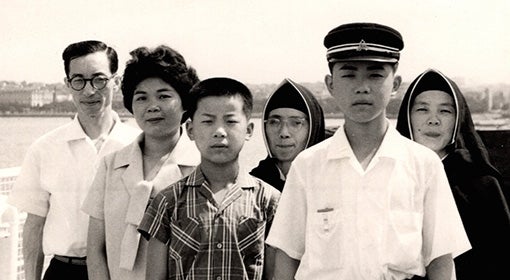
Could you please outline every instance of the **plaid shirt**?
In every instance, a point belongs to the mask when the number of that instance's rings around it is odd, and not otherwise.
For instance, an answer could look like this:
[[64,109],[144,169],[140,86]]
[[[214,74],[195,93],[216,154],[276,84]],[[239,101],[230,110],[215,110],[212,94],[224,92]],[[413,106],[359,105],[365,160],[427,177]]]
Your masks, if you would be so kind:
[[156,238],[169,246],[169,257],[168,261],[169,279],[261,279],[263,270],[264,250],[264,241],[274,216],[280,194],[277,190],[260,180],[244,172],[240,172],[235,184],[228,192],[220,205],[214,200],[212,192],[199,166],[191,174],[161,191],[150,204],[138,229],[144,236]]

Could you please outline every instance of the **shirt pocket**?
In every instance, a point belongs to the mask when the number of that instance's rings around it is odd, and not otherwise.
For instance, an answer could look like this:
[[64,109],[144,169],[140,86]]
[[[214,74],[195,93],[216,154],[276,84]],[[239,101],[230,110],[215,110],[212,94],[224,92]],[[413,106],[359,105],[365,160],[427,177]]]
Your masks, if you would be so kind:
[[256,218],[244,216],[240,218],[237,228],[238,246],[240,251],[243,256],[248,257],[257,258],[263,256],[264,250],[264,242],[266,222],[267,221]]
[[401,272],[410,272],[415,271],[422,263],[421,251],[422,247],[422,224],[423,218],[420,213],[411,211],[395,210],[391,210],[389,214],[389,222],[386,241],[388,262],[388,267],[393,270]]
[[252,217],[246,217],[242,216],[239,221],[237,228],[238,247],[241,255],[245,272],[249,279],[259,279],[263,271],[264,253],[264,245],[266,221]]
[[169,269],[175,269],[175,273],[179,275],[186,275],[191,268],[200,247],[200,237],[201,233],[200,226],[200,220],[192,217],[188,217],[177,220],[171,222],[171,237],[169,247]]
[[308,251],[308,260],[311,264],[311,265],[320,269],[340,268],[340,263],[341,249],[340,242],[342,235],[340,228],[341,226],[340,215],[339,210],[324,211],[320,210],[312,214],[311,227],[312,235],[305,250]]

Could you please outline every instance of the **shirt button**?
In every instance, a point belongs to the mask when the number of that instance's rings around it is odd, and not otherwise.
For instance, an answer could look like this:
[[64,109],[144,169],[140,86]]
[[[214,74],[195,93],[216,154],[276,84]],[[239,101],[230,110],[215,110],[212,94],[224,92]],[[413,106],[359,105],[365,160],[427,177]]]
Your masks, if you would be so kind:
[[216,279],[217,280],[221,280],[223,278],[221,276],[217,276]]
[[[222,243],[217,243],[216,247],[219,249],[222,249],[223,246]],[[221,279],[220,275],[219,277],[218,275],[219,279]]]

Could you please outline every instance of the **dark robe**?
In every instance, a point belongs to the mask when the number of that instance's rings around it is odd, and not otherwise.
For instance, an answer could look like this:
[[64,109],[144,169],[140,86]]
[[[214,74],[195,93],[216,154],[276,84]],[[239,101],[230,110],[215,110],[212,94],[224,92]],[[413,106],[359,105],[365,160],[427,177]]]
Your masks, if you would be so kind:
[[412,82],[404,97],[401,105],[397,123],[397,130],[404,136],[412,139],[412,132],[409,117],[414,99],[420,93],[427,90],[443,90],[452,96],[457,105],[456,112],[457,121],[451,145],[446,146],[447,156],[442,160],[456,204],[472,248],[454,259],[457,279],[461,280],[470,279],[510,279],[510,212],[501,187],[501,175],[491,163],[485,146],[475,129],[470,112],[464,97],[456,84],[437,70],[427,70]]
[[276,164],[276,160],[268,156],[267,158],[259,162],[258,166],[251,170],[250,174],[256,177],[261,179],[272,186],[277,189],[281,192],[285,183],[285,180],[282,180],[279,169]]

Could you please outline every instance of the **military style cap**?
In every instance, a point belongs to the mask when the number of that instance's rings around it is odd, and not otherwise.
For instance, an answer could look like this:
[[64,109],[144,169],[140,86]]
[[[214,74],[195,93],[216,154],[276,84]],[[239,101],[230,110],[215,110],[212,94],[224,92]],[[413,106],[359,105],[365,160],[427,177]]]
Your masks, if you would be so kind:
[[387,26],[374,23],[349,23],[337,27],[331,30],[324,38],[324,45],[327,49],[327,59],[329,63],[341,61],[373,61],[393,63],[399,62],[400,52],[404,47],[404,43],[401,34],[394,29]]

